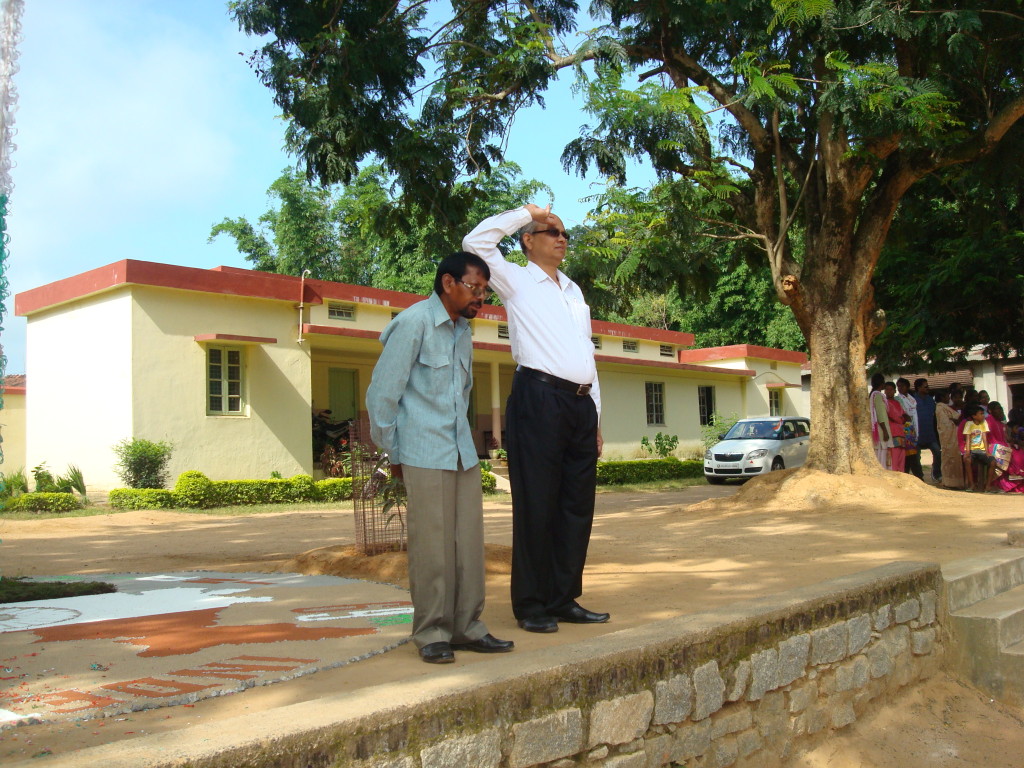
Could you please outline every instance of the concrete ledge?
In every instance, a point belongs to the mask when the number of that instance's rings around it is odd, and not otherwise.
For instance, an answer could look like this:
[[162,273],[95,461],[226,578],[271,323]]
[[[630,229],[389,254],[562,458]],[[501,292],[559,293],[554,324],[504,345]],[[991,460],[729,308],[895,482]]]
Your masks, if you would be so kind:
[[709,612],[666,620],[553,649],[504,656],[490,664],[447,670],[417,682],[384,685],[224,721],[47,758],[47,766],[102,765],[106,768],[186,765],[201,768],[252,766],[394,766],[426,768],[445,755],[472,754],[476,765],[517,768],[585,755],[595,765],[662,765],[695,757],[695,765],[771,765],[796,742],[853,722],[871,700],[934,671],[940,648],[935,630],[934,599],[943,582],[937,564],[894,563],[874,569]]

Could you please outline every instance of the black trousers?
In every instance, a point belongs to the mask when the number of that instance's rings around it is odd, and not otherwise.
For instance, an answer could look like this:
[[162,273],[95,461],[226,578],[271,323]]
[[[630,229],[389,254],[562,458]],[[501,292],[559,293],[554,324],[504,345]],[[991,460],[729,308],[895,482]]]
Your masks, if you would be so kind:
[[517,619],[547,615],[572,603],[582,592],[582,578],[593,520],[596,477],[598,419],[594,402],[590,396],[580,396],[517,372],[506,408],[508,466],[513,502],[513,550],[511,584],[512,608]]

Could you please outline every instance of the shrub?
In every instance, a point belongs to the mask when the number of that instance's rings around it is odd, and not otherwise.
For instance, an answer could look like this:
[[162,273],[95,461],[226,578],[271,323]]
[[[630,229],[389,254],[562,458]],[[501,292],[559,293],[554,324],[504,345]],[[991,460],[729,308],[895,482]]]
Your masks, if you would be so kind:
[[352,477],[346,477],[344,478],[328,478],[315,483],[315,487],[318,500],[325,501],[340,501],[347,500],[352,498]]
[[671,455],[678,445],[680,439],[675,435],[671,436],[658,432],[655,437],[652,445],[650,440],[645,436],[641,438],[641,447],[649,454],[656,455],[661,458],[665,458]]
[[703,462],[694,460],[682,461],[672,457],[661,459],[605,462],[599,462],[597,466],[597,483],[603,485],[624,484],[683,478],[697,478],[703,476]]
[[711,423],[701,427],[702,442],[704,446],[705,450],[709,449],[720,440],[719,436],[728,432],[740,418],[737,413],[733,412],[727,417],[720,414],[716,411],[711,416]]
[[28,484],[24,469],[23,467],[15,471],[4,474],[0,474],[0,499],[5,499],[18,496],[28,492]]
[[176,506],[191,508],[205,508],[216,506],[219,501],[217,491],[213,482],[200,471],[186,471],[179,476],[173,490],[173,494]]
[[132,488],[165,488],[167,477],[167,467],[173,446],[165,442],[154,442],[139,438],[123,439],[112,448],[118,460],[114,469],[125,484]]
[[302,474],[293,476],[290,480],[294,501],[315,501],[317,496],[316,486],[313,478],[309,475]]
[[81,508],[81,504],[78,498],[73,493],[53,492],[37,492],[23,494],[10,500],[5,508],[12,511],[51,512],[66,512]]
[[495,493],[497,489],[497,485],[495,476],[481,466],[481,482],[483,493],[487,494],[491,493]]
[[109,496],[109,504],[116,509],[167,509],[176,507],[173,492],[165,489],[138,489],[120,488],[111,490]]

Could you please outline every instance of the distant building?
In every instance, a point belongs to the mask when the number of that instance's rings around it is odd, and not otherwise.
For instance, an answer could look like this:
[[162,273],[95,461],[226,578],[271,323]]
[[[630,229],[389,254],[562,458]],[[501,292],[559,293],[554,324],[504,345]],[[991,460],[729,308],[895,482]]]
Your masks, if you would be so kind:
[[[127,259],[19,294],[15,313],[27,317],[28,380],[23,433],[16,431],[13,407],[4,434],[8,468],[45,462],[59,472],[68,464],[79,465],[92,490],[119,486],[111,446],[127,437],[172,442],[171,477],[194,468],[215,479],[266,478],[275,470],[285,476],[315,472],[311,435],[311,410],[329,407],[335,420],[365,417],[365,392],[380,349],[379,334],[396,313],[425,297],[404,293],[227,267],[206,270]],[[807,397],[800,387],[804,354],[747,345],[695,350],[691,334],[594,321],[593,335],[604,403],[602,425],[606,457],[633,457],[642,437],[661,432],[680,436],[680,452],[696,449],[711,415],[807,415]],[[475,387],[469,416],[480,455],[501,438],[500,427],[514,372],[504,308],[486,306],[473,322]]]

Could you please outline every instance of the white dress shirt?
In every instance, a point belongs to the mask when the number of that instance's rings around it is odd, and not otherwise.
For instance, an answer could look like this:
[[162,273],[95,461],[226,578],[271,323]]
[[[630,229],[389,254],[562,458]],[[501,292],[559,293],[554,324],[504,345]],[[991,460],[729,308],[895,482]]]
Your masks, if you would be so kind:
[[507,261],[496,246],[505,237],[511,235],[533,220],[527,208],[518,208],[489,218],[480,223],[463,241],[463,249],[484,259],[491,271],[490,284],[502,300],[508,313],[512,354],[518,364],[579,384],[592,384],[591,394],[600,416],[601,404],[592,337],[590,310],[579,287],[559,270],[557,283],[533,262],[524,267]]

